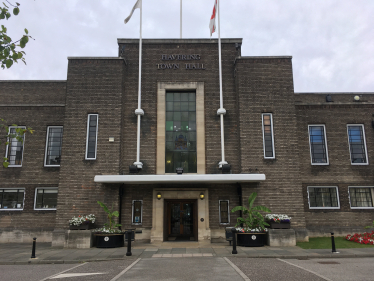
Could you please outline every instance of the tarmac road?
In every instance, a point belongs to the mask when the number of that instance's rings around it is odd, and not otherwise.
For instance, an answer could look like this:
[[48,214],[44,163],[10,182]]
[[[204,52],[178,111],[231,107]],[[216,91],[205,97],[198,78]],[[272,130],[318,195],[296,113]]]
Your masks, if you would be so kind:
[[54,280],[85,281],[91,280],[110,281],[133,280],[150,280],[154,281],[161,280],[171,281],[178,280],[193,280],[268,281],[276,280],[299,281],[318,281],[322,280],[343,281],[369,281],[374,280],[373,269],[374,258],[338,258],[301,260],[295,259],[255,258],[215,257],[174,257],[172,258],[134,258],[130,259],[74,264],[41,264],[19,265],[0,265],[0,281],[41,281]]

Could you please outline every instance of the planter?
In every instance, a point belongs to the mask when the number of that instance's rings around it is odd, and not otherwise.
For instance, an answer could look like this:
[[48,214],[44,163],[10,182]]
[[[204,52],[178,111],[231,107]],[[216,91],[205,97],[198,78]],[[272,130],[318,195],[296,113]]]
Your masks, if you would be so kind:
[[69,225],[69,229],[72,230],[87,230],[92,229],[93,223],[89,222],[90,223],[82,223],[82,224],[78,226],[74,225]]
[[96,247],[99,248],[107,248],[124,247],[124,233],[110,233],[104,234],[95,234],[96,238]]
[[274,229],[290,229],[290,222],[279,222],[281,223],[275,222],[266,222],[270,225],[269,228]]
[[266,233],[237,233],[237,242],[238,246],[251,247],[261,247],[265,245],[266,239]]

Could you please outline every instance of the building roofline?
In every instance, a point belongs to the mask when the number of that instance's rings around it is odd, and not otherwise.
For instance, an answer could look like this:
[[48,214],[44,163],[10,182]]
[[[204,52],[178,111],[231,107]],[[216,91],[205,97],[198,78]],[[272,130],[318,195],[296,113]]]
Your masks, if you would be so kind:
[[123,60],[123,58],[119,57],[67,57],[68,60],[72,60],[76,59],[83,60],[87,59],[87,60],[91,59],[92,61],[92,59],[99,60]]
[[0,80],[0,84],[2,82],[7,83],[11,82],[20,83],[41,82],[46,82],[51,83],[49,82],[58,83],[66,83],[67,80]]
[[292,56],[241,56],[236,58],[237,60],[242,59],[292,59]]
[[[218,39],[210,39],[202,38],[200,39],[196,38],[192,38],[190,39],[142,39],[142,43],[145,44],[216,44],[218,43]],[[118,44],[137,44],[139,43],[139,39],[130,39],[118,38],[117,40]],[[222,39],[221,37],[221,43],[242,43],[243,38],[226,38]]]
[[373,95],[374,93],[374,92],[296,92],[293,94],[300,95],[326,95],[330,94],[331,95],[336,95],[340,94],[345,95]]

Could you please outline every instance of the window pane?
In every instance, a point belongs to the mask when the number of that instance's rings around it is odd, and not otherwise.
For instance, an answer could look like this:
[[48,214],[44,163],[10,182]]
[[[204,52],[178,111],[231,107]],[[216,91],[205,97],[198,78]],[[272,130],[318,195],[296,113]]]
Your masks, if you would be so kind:
[[325,138],[324,126],[309,126],[310,144],[312,163],[326,163],[328,162],[327,155],[327,151],[326,147]]
[[[22,165],[23,147],[23,141],[18,141],[17,138],[9,138],[8,152],[7,156],[9,159],[9,164],[12,165]],[[10,135],[14,135],[17,133],[15,127],[9,127],[9,131]],[[24,140],[24,135],[23,135],[19,137],[23,140]]]
[[272,122],[271,124],[272,119],[271,118],[271,114],[263,114],[263,133],[264,141],[263,139],[264,151],[264,157],[267,158],[273,158],[274,156],[273,145],[272,126]]
[[0,194],[0,200],[1,209],[22,209],[23,207],[24,190],[22,189],[3,189],[1,193]]
[[47,131],[47,140],[46,157],[46,161],[45,165],[60,165],[62,141],[63,129],[62,127],[49,127]]
[[351,207],[373,207],[372,192],[372,188],[349,188]]
[[366,154],[366,150],[363,131],[363,126],[361,125],[357,125],[359,126],[348,126],[348,134],[350,149],[351,159],[351,163],[367,163]]
[[228,201],[220,201],[220,219],[221,219],[220,223],[229,223],[228,216]]
[[133,204],[133,223],[140,223],[142,222],[141,213],[141,201],[134,201]]
[[96,159],[96,152],[97,132],[97,126],[98,126],[97,122],[98,118],[98,115],[94,114],[95,115],[90,114],[88,117],[88,121],[89,127],[88,125],[87,140],[87,145],[86,158],[89,159]]
[[308,189],[309,193],[309,199],[310,207],[322,207],[320,208],[327,207],[338,207],[337,189],[335,187],[331,188],[326,188],[322,187],[320,188],[312,187],[314,188],[309,187]]

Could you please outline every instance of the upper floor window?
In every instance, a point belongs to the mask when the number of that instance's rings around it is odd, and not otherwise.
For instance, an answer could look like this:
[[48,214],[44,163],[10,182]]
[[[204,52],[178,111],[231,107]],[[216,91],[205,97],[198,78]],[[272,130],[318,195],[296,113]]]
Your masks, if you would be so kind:
[[354,125],[347,125],[347,129],[349,145],[350,154],[351,162],[352,165],[367,165],[368,163],[368,157],[367,155],[366,144],[364,126],[361,124],[358,124]]
[[[20,135],[16,132],[17,128],[21,128],[26,129],[26,127],[18,127],[10,126],[9,129],[9,135],[12,136],[7,139],[9,143],[6,148],[6,156],[4,157],[8,158],[9,163],[9,167],[22,167],[24,145],[25,135],[18,136]],[[19,137],[14,137],[17,136]]]
[[0,210],[4,211],[5,210],[23,210],[24,204],[24,199],[25,189],[15,188],[14,189],[10,188],[5,188],[7,189],[0,189]]
[[311,160],[311,164],[314,165],[327,165],[329,164],[328,155],[327,143],[326,138],[325,125],[308,125],[309,135],[310,150]]
[[372,187],[349,187],[349,193],[350,205],[352,209],[357,209],[372,208],[374,207],[373,202],[374,192],[374,188]]
[[58,189],[59,188],[56,187],[52,188],[36,188],[35,192],[35,196],[34,209],[37,210],[44,210],[48,209],[51,210],[55,210],[57,205],[57,199]]
[[229,224],[230,222],[229,202],[229,201],[230,200],[219,200],[219,218],[220,224]]
[[96,160],[97,146],[97,142],[98,122],[98,114],[88,114],[87,128],[86,149],[86,154],[85,159],[88,160]]
[[45,159],[44,166],[56,167],[60,166],[62,141],[63,129],[63,127],[61,126],[49,126],[47,129],[46,148],[45,155]]
[[166,92],[166,126],[165,173],[175,173],[177,168],[182,167],[184,173],[197,173],[196,141],[196,92]]
[[265,159],[274,159],[275,157],[274,144],[273,123],[272,114],[270,113],[263,113],[262,116],[263,142],[264,156]]
[[338,191],[337,187],[316,187],[310,186],[307,188],[308,194],[309,208],[312,209],[340,209]]
[[143,201],[141,200],[133,200],[132,203],[132,224],[142,224],[142,209]]

